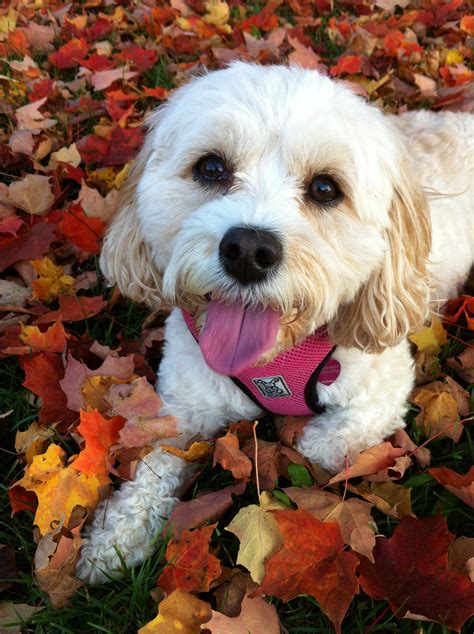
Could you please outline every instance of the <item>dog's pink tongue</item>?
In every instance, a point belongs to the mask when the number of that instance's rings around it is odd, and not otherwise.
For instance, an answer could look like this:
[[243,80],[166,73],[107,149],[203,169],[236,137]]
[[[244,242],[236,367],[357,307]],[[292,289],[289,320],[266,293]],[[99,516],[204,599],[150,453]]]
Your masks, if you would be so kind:
[[226,375],[236,375],[257,361],[263,353],[273,347],[278,332],[280,321],[280,313],[270,308],[264,309],[244,308],[238,305],[227,305],[212,300],[209,305],[205,325],[199,337],[199,343],[207,364],[216,372]]

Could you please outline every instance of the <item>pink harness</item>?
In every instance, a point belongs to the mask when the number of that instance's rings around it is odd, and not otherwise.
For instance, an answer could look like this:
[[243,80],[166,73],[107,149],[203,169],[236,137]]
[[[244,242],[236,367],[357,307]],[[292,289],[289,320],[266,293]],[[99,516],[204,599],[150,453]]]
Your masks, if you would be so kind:
[[[335,347],[329,340],[326,329],[322,328],[293,348],[278,355],[274,360],[262,367],[250,367],[231,379],[255,402],[263,409],[276,415],[311,416],[321,411],[322,407],[318,400],[317,384],[330,385],[339,377],[341,367],[338,361],[332,358]],[[192,315],[182,310],[186,324],[197,341],[199,337]]]

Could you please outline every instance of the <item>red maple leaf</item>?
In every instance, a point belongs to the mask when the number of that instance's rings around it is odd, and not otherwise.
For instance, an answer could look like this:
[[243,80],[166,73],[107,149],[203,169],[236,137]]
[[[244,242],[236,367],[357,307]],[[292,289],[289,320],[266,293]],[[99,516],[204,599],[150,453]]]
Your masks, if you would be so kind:
[[266,573],[261,586],[255,594],[268,594],[277,596],[284,601],[288,601],[299,595],[307,594],[315,598],[338,632],[343,618],[358,587],[355,571],[359,561],[357,556],[350,552],[342,552],[344,544],[339,525],[331,522],[323,523],[304,510],[274,511],[274,514],[285,544],[277,553],[267,560],[265,567]]
[[474,612],[474,586],[467,575],[451,571],[448,566],[448,548],[455,536],[449,532],[445,519],[439,515],[420,519],[404,516],[390,539],[378,536],[374,552],[375,563],[371,563],[366,557],[361,557],[359,582],[366,593],[374,599],[387,599],[393,612],[401,616],[407,614],[420,615],[429,620],[439,622],[459,632],[462,625]]
[[168,564],[164,569],[156,584],[169,594],[177,588],[188,591],[207,592],[211,582],[221,574],[221,568],[219,560],[213,555],[209,553],[209,540],[217,524],[190,531],[184,530],[180,539],[170,541],[166,550],[166,559]]
[[64,374],[64,367],[61,355],[47,352],[41,352],[30,357],[22,357],[20,362],[26,375],[23,385],[36,395],[42,398],[42,403],[39,415],[39,423],[46,424],[61,421],[65,423],[75,421],[77,414],[66,408],[67,398],[59,384],[59,380],[63,378]]
[[87,164],[96,163],[102,163],[102,162],[108,151],[109,145],[106,139],[94,134],[89,134],[77,141],[76,146],[80,154],[82,161]]
[[103,164],[109,166],[122,165],[134,158],[143,141],[143,132],[141,128],[132,128],[124,129],[116,126],[112,131],[109,137],[109,142],[108,151],[104,157]]
[[338,60],[337,64],[330,69],[331,74],[336,76],[340,75],[344,73],[353,74],[360,72],[362,63],[362,57],[355,55],[342,55]]
[[54,233],[55,225],[51,224],[41,223],[35,225],[30,229],[26,229],[24,233],[22,227],[18,236],[10,238],[5,242],[2,240],[0,251],[0,272],[12,264],[23,259],[29,259],[40,258],[48,249],[51,243],[54,239]]
[[57,69],[62,70],[73,68],[81,63],[87,54],[89,47],[88,43],[82,38],[73,38],[49,56],[49,60]]

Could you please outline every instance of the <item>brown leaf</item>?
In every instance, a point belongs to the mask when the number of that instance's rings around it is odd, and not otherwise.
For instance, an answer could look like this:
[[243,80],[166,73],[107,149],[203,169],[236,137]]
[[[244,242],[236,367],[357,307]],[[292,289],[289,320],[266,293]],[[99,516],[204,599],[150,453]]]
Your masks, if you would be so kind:
[[348,490],[362,497],[375,505],[378,510],[395,519],[399,519],[405,515],[415,517],[412,511],[411,504],[411,489],[389,481],[387,482],[362,482],[357,485],[348,485]]
[[448,365],[453,368],[460,377],[468,383],[474,383],[474,347],[467,347],[462,353],[455,357],[453,357],[447,360]]
[[237,436],[228,432],[225,437],[221,437],[216,440],[213,461],[213,466],[219,464],[225,469],[229,469],[236,479],[248,478],[252,470],[252,464],[250,460],[239,448],[239,440]]
[[464,537],[459,537],[450,544],[448,551],[448,564],[450,569],[461,574],[468,574],[472,582],[474,583],[474,538]]
[[63,607],[75,593],[77,589],[83,585],[75,576],[75,569],[81,544],[80,527],[75,527],[72,531],[72,538],[62,535],[57,544],[53,540],[51,533],[41,538],[35,556],[34,574],[39,586],[48,596],[53,606],[57,608]]
[[411,401],[420,407],[421,411],[416,418],[416,423],[424,432],[428,437],[437,436],[447,436],[458,442],[462,433],[462,424],[460,421],[458,404],[456,399],[452,394],[448,385],[440,381],[436,381],[421,388],[416,388],[411,397]]
[[265,441],[258,439],[257,444],[257,453],[255,450],[255,443],[253,439],[249,439],[242,448],[243,452],[247,454],[253,462],[254,466],[258,465],[258,470],[259,481],[261,489],[270,490],[277,484],[279,472],[279,463],[280,443]]
[[418,447],[411,439],[403,428],[398,428],[394,434],[393,443],[394,447],[400,447],[412,453],[414,458],[423,469],[430,465],[431,457],[431,453],[429,449],[425,447]]
[[199,527],[208,522],[215,522],[232,506],[233,502],[232,495],[242,495],[246,488],[246,483],[242,482],[238,484],[230,486],[215,492],[204,493],[189,501],[182,501],[177,504],[170,516],[167,524],[163,530],[165,534],[168,532],[168,527],[172,526],[174,538],[178,538],[184,529],[188,530]]
[[48,213],[54,202],[54,196],[49,181],[49,177],[38,174],[29,174],[20,181],[16,181],[9,186],[8,191],[8,196],[9,202],[17,208],[36,216],[42,216]]

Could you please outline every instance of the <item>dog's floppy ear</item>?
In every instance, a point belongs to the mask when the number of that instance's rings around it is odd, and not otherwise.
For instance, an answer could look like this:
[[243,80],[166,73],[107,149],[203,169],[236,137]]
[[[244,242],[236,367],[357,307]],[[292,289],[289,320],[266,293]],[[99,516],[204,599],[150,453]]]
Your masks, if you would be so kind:
[[108,228],[103,245],[100,260],[100,266],[104,275],[111,284],[116,284],[122,294],[138,302],[145,302],[154,308],[161,303],[162,276],[155,266],[152,258],[149,245],[144,241],[137,210],[137,186],[152,151],[150,139],[149,134],[144,144],[132,166],[126,182],[120,193],[117,211]]
[[384,348],[392,346],[421,327],[428,313],[429,299],[429,285],[427,263],[431,245],[431,226],[427,200],[419,184],[413,175],[413,168],[404,159],[394,180],[394,190],[390,213],[390,224],[386,231],[387,250],[381,267],[374,272],[352,302],[342,307],[329,330],[334,342],[349,347],[357,347],[368,352],[381,352]]

